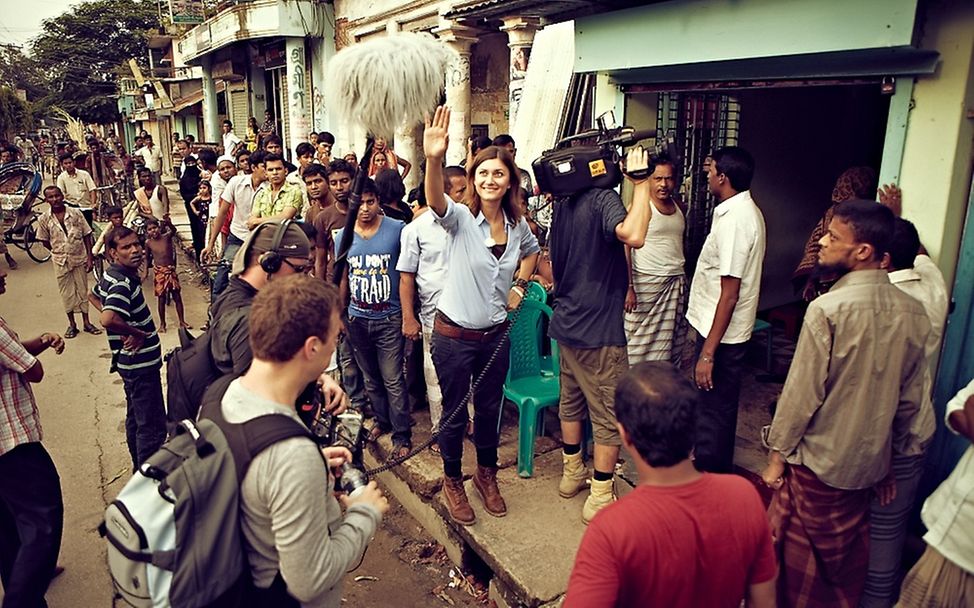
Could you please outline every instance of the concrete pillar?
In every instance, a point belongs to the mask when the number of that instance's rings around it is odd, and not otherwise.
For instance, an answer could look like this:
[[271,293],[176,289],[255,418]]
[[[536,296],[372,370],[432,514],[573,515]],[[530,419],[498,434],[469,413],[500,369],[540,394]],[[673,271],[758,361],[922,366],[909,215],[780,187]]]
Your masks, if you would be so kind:
[[422,125],[417,123],[412,125],[403,125],[395,133],[394,150],[399,157],[403,158],[413,165],[404,182],[407,192],[420,184],[421,171],[420,164],[424,159],[422,145]]
[[512,16],[503,18],[503,25],[500,30],[507,32],[510,52],[509,109],[508,118],[509,126],[508,133],[515,130],[516,119],[529,61],[531,49],[536,31],[540,28],[540,20],[535,17]]
[[288,80],[288,97],[285,101],[289,140],[284,142],[286,147],[292,152],[292,158],[297,159],[295,147],[306,139],[312,127],[311,120],[311,111],[312,105],[306,94],[307,80],[304,39],[297,37],[286,37],[285,42],[286,66],[286,76]]
[[448,165],[459,164],[466,156],[467,143],[470,133],[470,101],[471,97],[470,70],[471,47],[478,41],[478,30],[447,22],[433,32],[457,52],[458,56],[447,72],[446,85],[446,102],[452,111],[449,132],[450,140],[446,158]]
[[215,143],[221,142],[221,124],[218,119],[218,113],[217,96],[215,82],[211,75],[212,61],[209,56],[201,57],[202,77],[202,84],[203,98],[202,102],[203,112],[204,134],[206,142]]

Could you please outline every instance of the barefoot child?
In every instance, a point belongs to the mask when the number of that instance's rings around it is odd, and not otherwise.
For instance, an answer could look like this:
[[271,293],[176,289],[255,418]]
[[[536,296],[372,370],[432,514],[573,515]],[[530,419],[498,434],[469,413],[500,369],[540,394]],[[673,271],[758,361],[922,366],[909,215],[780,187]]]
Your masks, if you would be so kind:
[[158,301],[159,325],[159,333],[166,332],[166,293],[171,294],[181,327],[189,328],[184,319],[184,310],[181,295],[181,290],[176,270],[176,256],[172,238],[176,230],[168,220],[162,227],[158,221],[151,219],[147,221],[147,232],[146,247],[148,255],[147,263],[152,263],[154,271],[154,291]]

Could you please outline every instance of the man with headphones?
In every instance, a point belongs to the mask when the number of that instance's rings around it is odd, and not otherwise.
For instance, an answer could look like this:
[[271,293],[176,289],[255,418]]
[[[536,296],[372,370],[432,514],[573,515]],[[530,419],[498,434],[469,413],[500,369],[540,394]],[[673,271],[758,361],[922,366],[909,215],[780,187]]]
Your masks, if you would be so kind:
[[221,373],[240,375],[248,369],[253,357],[249,342],[248,318],[251,304],[258,291],[276,278],[306,272],[313,267],[312,246],[299,224],[288,220],[263,223],[251,232],[233,259],[229,286],[215,301],[210,311],[211,353],[214,362]]

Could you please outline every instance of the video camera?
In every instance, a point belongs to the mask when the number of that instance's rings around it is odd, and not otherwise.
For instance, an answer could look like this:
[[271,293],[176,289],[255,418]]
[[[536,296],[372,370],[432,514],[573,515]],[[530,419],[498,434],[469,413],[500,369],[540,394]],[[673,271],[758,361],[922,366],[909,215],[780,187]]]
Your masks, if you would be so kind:
[[[555,197],[567,197],[591,188],[613,189],[621,183],[623,175],[620,149],[634,145],[643,139],[656,138],[656,129],[639,130],[625,126],[615,126],[614,115],[610,110],[597,118],[598,127],[559,140],[552,149],[546,151],[537,159],[532,162],[532,169],[540,192],[551,194]],[[635,179],[646,178],[649,173],[646,169],[628,173]],[[576,142],[595,139],[593,144],[571,145]]]

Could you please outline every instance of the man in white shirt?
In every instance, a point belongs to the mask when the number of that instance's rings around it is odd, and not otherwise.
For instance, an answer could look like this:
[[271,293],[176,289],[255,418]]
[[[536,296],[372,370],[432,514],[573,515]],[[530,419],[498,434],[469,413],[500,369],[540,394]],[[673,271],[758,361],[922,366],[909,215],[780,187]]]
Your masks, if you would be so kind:
[[235,155],[244,142],[233,132],[233,126],[231,120],[224,120],[222,126],[222,132],[223,154],[232,158],[236,156]]
[[729,473],[732,469],[743,361],[756,316],[766,239],[764,217],[749,192],[755,163],[748,152],[738,147],[726,147],[712,153],[707,172],[709,189],[720,202],[714,210],[712,226],[699,256],[691,288],[686,318],[699,335],[694,378],[698,389],[703,391],[698,417],[695,461],[698,468],[706,472]]
[[[403,322],[402,333],[408,340],[422,341],[423,355],[423,369],[430,409],[431,429],[435,431],[439,426],[442,415],[442,394],[434,365],[430,348],[437,300],[443,289],[448,267],[446,230],[435,220],[435,214],[429,213],[424,201],[417,201],[418,206],[413,219],[402,231],[400,256],[396,268],[400,273],[400,298]],[[444,191],[452,198],[456,193],[452,187],[450,166],[444,172]],[[420,309],[417,316],[414,302],[418,290]],[[472,403],[468,403],[468,412],[472,418]],[[464,178],[463,187],[467,184]]]
[[63,192],[66,203],[72,206],[87,209],[95,208],[96,202],[96,186],[90,174],[85,170],[77,169],[73,157],[66,153],[60,157],[62,171],[58,176],[55,184]]
[[143,136],[143,147],[136,152],[142,159],[145,167],[152,173],[156,184],[162,184],[162,177],[161,173],[162,167],[162,155],[161,148],[153,143],[152,136],[147,134]]
[[[906,576],[901,591],[898,606],[970,606],[974,597],[974,446],[969,445],[951,474],[924,503],[921,515],[928,532],[922,537],[927,544],[927,550]],[[974,443],[974,379],[946,405],[946,423],[948,429]]]
[[252,173],[234,176],[229,180],[219,200],[219,207],[212,224],[207,246],[201,253],[202,258],[207,259],[212,256],[216,239],[232,206],[234,210],[230,226],[230,233],[214,278],[211,295],[214,299],[228,286],[230,266],[237,251],[250,233],[247,223],[252,207],[255,193],[265,181],[266,177],[263,151],[256,151],[250,157]]
[[859,608],[887,607],[891,605],[898,585],[903,548],[919,482],[924,470],[924,456],[936,430],[936,417],[932,402],[933,376],[935,372],[934,360],[939,351],[948,309],[948,297],[945,281],[939,269],[927,255],[923,254],[917,230],[909,221],[897,217],[889,246],[888,266],[890,282],[921,303],[930,322],[930,329],[924,348],[927,364],[923,372],[923,398],[919,412],[911,426],[908,444],[903,447],[903,454],[893,454],[891,469],[895,477],[896,489],[895,498],[884,506],[877,497],[871,502],[870,517],[869,567]]

